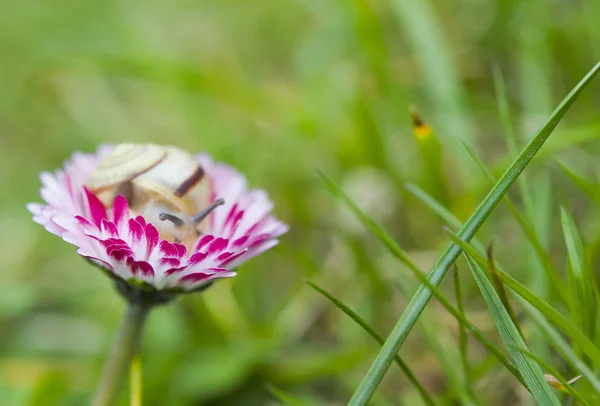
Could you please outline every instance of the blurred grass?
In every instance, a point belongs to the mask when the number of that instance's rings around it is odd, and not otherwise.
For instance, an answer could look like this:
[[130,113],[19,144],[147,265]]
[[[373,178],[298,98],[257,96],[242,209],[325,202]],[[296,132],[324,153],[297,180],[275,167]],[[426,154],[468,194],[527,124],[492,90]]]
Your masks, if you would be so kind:
[[[515,153],[508,148],[496,98],[491,66],[502,69],[517,144],[522,142],[598,58],[598,33],[591,17],[600,13],[598,2],[486,1],[313,0],[237,2],[200,0],[1,2],[0,39],[0,329],[0,404],[4,405],[85,405],[123,308],[105,277],[75,255],[75,249],[32,223],[24,203],[39,200],[37,173],[59,167],[74,149],[92,151],[99,143],[127,141],[175,144],[190,150],[205,150],[245,172],[252,185],[266,189],[276,204],[276,214],[293,227],[277,248],[245,265],[237,278],[217,284],[204,294],[184,298],[152,314],[144,344],[144,405],[259,405],[279,402],[277,398],[312,400],[317,404],[345,404],[378,350],[360,329],[302,282],[307,276],[340,298],[381,332],[387,332],[405,307],[404,297],[388,281],[412,280],[365,231],[363,226],[327,192],[317,170],[335,178],[360,207],[381,223],[423,269],[430,267],[446,241],[437,218],[402,187],[408,182],[427,188],[432,168],[424,167],[420,146],[413,135],[408,107],[415,104],[440,141],[449,210],[464,220],[489,189],[488,182],[465,153],[460,140],[468,140],[497,178]],[[582,241],[586,270],[596,274],[600,244],[598,204],[572,181],[585,179],[589,189],[597,188],[600,116],[597,84],[583,94],[527,174],[530,198],[516,188],[509,193],[565,281],[568,261],[558,205],[568,207]],[[534,249],[510,213],[499,207],[478,235],[480,241],[495,240],[496,256],[503,268],[560,312],[572,312],[553,289]],[[414,330],[400,355],[440,404],[453,404],[459,395],[448,390],[451,381],[421,333]],[[472,388],[485,404],[520,403],[528,396],[496,359]],[[578,373],[571,365],[590,360],[556,355],[549,347],[565,344],[525,316],[517,306],[525,334],[531,334],[531,351],[567,377]],[[472,278],[460,278],[466,316],[500,346],[501,341]],[[420,396],[400,371],[390,370],[373,404],[421,404]],[[441,345],[458,347],[459,328],[443,310],[434,306],[423,314],[425,324],[444,324]],[[468,353],[473,376],[486,351],[470,340]],[[453,288],[445,282],[440,291],[453,299]],[[571,171],[569,176],[549,156]]]

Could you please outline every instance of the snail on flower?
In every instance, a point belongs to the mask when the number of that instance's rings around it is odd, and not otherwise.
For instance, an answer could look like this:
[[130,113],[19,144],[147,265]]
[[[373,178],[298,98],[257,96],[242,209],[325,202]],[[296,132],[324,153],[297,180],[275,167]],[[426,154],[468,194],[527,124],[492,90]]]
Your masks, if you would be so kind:
[[214,163],[207,154],[192,155],[176,147],[150,144],[123,144],[112,146],[103,146],[94,154],[75,153],[70,161],[65,163],[64,171],[42,174],[42,196],[46,204],[31,204],[27,207],[34,215],[34,220],[43,225],[46,229],[78,247],[78,253],[111,272],[115,276],[127,283],[144,283],[158,290],[183,291],[195,290],[218,278],[235,276],[233,269],[246,260],[276,245],[278,237],[289,228],[270,214],[273,206],[263,190],[247,190],[245,177],[227,165]]
[[162,237],[168,240],[183,243],[187,248],[204,233],[202,222],[214,209],[225,203],[224,198],[217,198],[214,202],[210,202],[210,192],[208,183],[204,178],[205,172],[197,160],[185,152],[175,147],[167,147],[151,144],[118,144],[110,154],[102,159],[97,167],[90,175],[86,182],[86,187],[99,198],[105,208],[110,209],[117,195],[123,195],[128,201],[130,210],[137,215],[141,215],[147,219],[159,219],[162,223],[155,223]]

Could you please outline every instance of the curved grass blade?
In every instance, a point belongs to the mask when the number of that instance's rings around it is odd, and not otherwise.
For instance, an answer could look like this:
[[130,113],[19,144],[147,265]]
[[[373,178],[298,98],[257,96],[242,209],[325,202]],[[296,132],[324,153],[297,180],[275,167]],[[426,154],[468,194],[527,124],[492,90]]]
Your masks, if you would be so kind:
[[568,282],[571,297],[570,304],[570,312],[575,324],[580,326],[582,331],[593,341],[595,333],[597,309],[592,288],[596,283],[595,279],[592,273],[588,271],[585,262],[583,244],[574,221],[568,211],[563,207],[561,210],[561,221],[570,265],[568,275],[569,275]]
[[[519,210],[508,195],[504,195],[504,200],[509,210],[530,242],[538,261],[535,266],[541,266],[541,269],[547,274],[545,278],[553,283],[555,290],[561,298],[564,304],[568,303],[568,298],[562,287],[562,278],[555,267],[550,258],[533,226]],[[468,144],[463,143],[469,154],[488,179],[494,184],[497,181],[490,171],[488,170]],[[526,205],[533,205],[533,203],[527,201],[532,199],[528,190],[521,188],[521,194],[525,193],[528,197],[524,198],[525,205],[529,211],[533,210]],[[542,279],[540,275],[535,275],[538,282]]]
[[[307,280],[306,283],[333,303],[337,307],[354,321],[376,341],[382,346],[384,342],[384,338],[371,327],[367,322],[344,303],[329,292],[315,283]],[[401,359],[399,355],[395,355],[395,361],[418,391],[426,404],[430,406],[435,406],[435,403],[425,388],[420,383],[408,365]]]
[[521,306],[544,333],[545,337],[549,340],[556,350],[574,370],[584,376],[596,392],[597,399],[596,404],[600,404],[600,380],[592,369],[588,367],[586,363],[573,351],[572,347],[562,336],[542,315],[542,314],[524,299],[517,297]]
[[[600,365],[600,349],[591,341],[584,334],[548,303],[538,297],[526,287],[506,273],[501,268],[497,267],[498,273],[503,283],[538,310],[558,327],[563,330],[566,335],[571,338],[592,361],[596,365]],[[487,259],[472,246],[463,240],[457,235],[449,230],[446,230],[451,239],[457,244],[472,258],[483,267],[487,269]]]
[[470,269],[489,309],[501,337],[522,377],[528,385],[531,393],[538,405],[545,406],[549,405],[560,406],[560,402],[551,390],[547,383],[539,366],[524,356],[516,347],[520,347],[527,348],[526,344],[511,318],[507,310],[504,306],[498,294],[479,265],[469,256],[465,254]]
[[[526,348],[514,345],[510,345],[510,346],[535,362],[541,367],[548,372],[555,378],[560,382],[565,391],[578,400],[583,404],[587,406],[592,406],[592,404],[587,400],[578,392],[574,389],[571,385],[559,372],[546,362],[536,355],[531,352]],[[548,379],[545,380],[548,382]]]
[[509,299],[505,289],[498,274],[493,257],[493,247],[490,243],[487,250],[488,268],[490,272],[490,277],[492,281],[492,284],[502,304],[506,310],[509,316],[516,328],[520,336],[525,340],[525,337],[520,327],[516,314],[512,305]]
[[[518,210],[509,198],[505,196],[505,201],[509,209],[515,218],[536,252],[544,268],[549,275],[556,275],[550,279],[557,278],[563,279],[559,275],[548,254],[544,249],[539,240],[523,215]],[[451,212],[424,191],[415,185],[407,184],[404,188],[420,200],[450,226],[455,229],[460,229],[463,223]],[[567,298],[560,285],[556,284],[557,291],[565,303],[567,303]],[[484,250],[483,244],[474,238],[472,241],[473,246],[480,250]],[[480,166],[485,173],[492,176],[487,168]],[[478,157],[472,156],[478,162]],[[468,146],[465,147],[469,150]]]
[[586,179],[573,168],[564,162],[557,159],[555,161],[571,181],[583,192],[591,199],[597,204],[600,204],[600,195],[599,191],[598,184],[590,181]]
[[469,321],[464,314],[451,304],[439,290],[436,286],[432,285],[425,277],[424,274],[420,274],[420,281],[430,288],[436,298],[453,317],[472,334],[489,352],[493,356],[528,390],[527,386],[519,372],[509,359],[505,355],[500,348],[487,339],[481,330]]
[[[578,96],[600,69],[599,62],[591,70],[566,97],[553,112],[547,122],[542,126],[484,199],[459,232],[460,237],[466,241],[470,241],[505,194],[534,157]],[[369,400],[381,382],[395,355],[398,351],[432,296],[432,290],[424,284],[419,289],[409,303],[391,332],[382,348],[349,402],[350,406],[365,405]],[[429,281],[436,286],[441,282],[448,270],[463,250],[454,243],[450,243],[428,275]]]
[[426,286],[431,289],[432,293],[445,308],[459,323],[463,324],[484,347],[508,369],[523,386],[527,387],[515,366],[510,362],[501,349],[489,341],[482,332],[456,309],[451,303],[426,277],[424,272],[415,264],[395,241],[372,219],[357,206],[337,185],[324,175],[320,174],[327,183],[333,194],[340,198],[375,236],[376,238],[380,240],[393,256],[401,262]]
[[[468,336],[464,324],[459,323],[459,347],[464,378],[467,382],[471,381],[471,371],[468,358]],[[453,270],[454,280],[454,285],[457,309],[462,317],[464,317],[464,307],[463,296],[459,272],[456,263]],[[467,389],[471,390],[470,385]]]
[[496,95],[496,103],[498,107],[498,111],[500,118],[501,125],[507,139],[509,148],[512,154],[516,155],[518,151],[517,138],[514,129],[513,122],[511,116],[510,105],[505,81],[499,66],[495,64],[492,68],[494,87]]
[[[534,188],[529,187],[528,175],[524,174],[517,180],[517,185],[524,209],[524,217],[514,206],[507,194],[505,198],[509,208],[527,235],[533,246],[529,256],[529,267],[530,279],[535,287],[535,292],[544,298],[548,297],[549,284],[560,279],[554,279],[550,276],[554,267],[546,252],[548,244],[542,236],[548,234],[546,230],[551,216],[549,210],[543,210],[543,206],[535,203],[541,201],[552,201],[545,196],[549,190],[543,187],[549,183],[547,175],[541,183],[534,182]],[[518,152],[518,140],[514,129],[506,85],[500,68],[496,65],[493,70],[494,86],[496,93],[500,119],[509,149],[510,156],[516,156]],[[533,346],[540,352],[544,352],[543,338],[533,333]],[[523,222],[519,217],[530,221],[527,225],[528,231],[523,226]],[[546,203],[545,207],[550,208],[550,204]],[[563,292],[561,288],[559,295]]]
[[[420,333],[420,339],[427,347],[436,360],[447,381],[447,388],[441,395],[441,399],[445,403],[455,403],[463,405],[480,406],[484,405],[472,388],[476,381],[470,381],[464,378],[461,373],[460,362],[460,354],[456,354],[454,340],[450,339],[452,336],[452,332],[446,324],[440,323],[437,317],[428,318],[424,316],[417,321],[417,328]],[[403,278],[402,283],[396,283],[397,287],[403,298],[408,299],[417,287],[410,280]]]
[[442,220],[452,227],[458,229],[462,226],[463,222],[438,201],[417,185],[407,183],[403,186],[407,191],[420,200],[435,213],[442,218]]
[[[547,143],[544,149],[537,155],[539,159],[551,158],[562,152],[571,148],[585,148],[587,144],[591,143],[600,138],[600,126],[592,120],[588,123],[570,126],[564,129],[564,136],[557,138],[551,138]],[[503,168],[510,163],[510,156],[505,156],[495,161],[492,168],[494,172]]]
[[[600,194],[599,192],[600,188],[598,182],[591,181],[587,179],[581,174],[577,173],[575,169],[557,159],[555,160],[570,180],[590,198],[596,205],[600,204]],[[593,255],[598,248],[598,244],[600,241],[598,231],[592,238],[592,243],[588,245],[589,254]],[[600,292],[597,284],[595,283],[591,285],[597,301],[600,302]]]

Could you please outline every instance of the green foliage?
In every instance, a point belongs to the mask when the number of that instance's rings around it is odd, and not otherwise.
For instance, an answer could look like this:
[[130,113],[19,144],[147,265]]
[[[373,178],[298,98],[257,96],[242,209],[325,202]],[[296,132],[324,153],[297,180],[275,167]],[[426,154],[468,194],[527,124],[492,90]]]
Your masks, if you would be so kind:
[[[308,281],[306,282],[317,291],[326,297],[336,306],[345,313],[371,336],[376,341],[381,345],[383,345],[384,341],[383,337],[378,333],[362,318],[329,292],[312,282]],[[398,356],[396,356],[395,361],[404,373],[419,392],[421,395],[425,404],[430,405],[434,405],[435,403],[427,391],[421,385],[408,365]]]
[[[581,349],[592,361],[596,366],[600,360],[600,349],[564,316],[549,304],[537,296],[529,289],[517,281],[501,269],[497,267],[498,275],[503,283],[524,300],[541,313],[550,321],[560,328],[566,335],[572,339],[574,344],[580,347]],[[457,235],[449,231],[448,233],[453,241],[460,246],[465,252],[469,256],[482,266],[487,266],[487,261],[477,250],[463,240]]]
[[593,340],[595,335],[597,312],[597,306],[593,296],[594,288],[597,284],[593,273],[587,270],[588,268],[585,263],[583,248],[583,244],[573,219],[569,213],[565,208],[561,208],[561,218],[569,262],[568,283],[569,287],[570,307],[570,312],[576,325],[589,337]]
[[508,369],[522,383],[522,379],[519,373],[515,368],[507,359],[498,347],[491,343],[477,327],[464,316],[462,311],[451,304],[442,292],[426,278],[425,274],[378,224],[365,213],[358,208],[355,203],[351,200],[331,181],[325,177],[325,181],[327,182],[331,189],[357,216],[382,244],[385,245],[392,255],[407,267],[419,281],[428,287],[436,298],[441,304],[460,324],[468,329],[480,343]]
[[[515,160],[476,209],[460,230],[459,237],[469,241],[483,224],[492,211],[528,164],[561,120],[563,116],[580,93],[600,69],[599,62],[588,74],[566,97]],[[393,356],[401,346],[432,295],[431,291],[427,286],[423,285],[413,297],[392,331],[385,344],[350,401],[351,405],[359,405],[366,404],[383,378]],[[461,253],[461,248],[452,242],[446,249],[432,269],[428,277],[431,282],[435,285],[439,284],[450,267]]]
[[500,297],[482,270],[472,259],[467,256],[467,261],[475,279],[489,308],[490,312],[502,339],[529,389],[536,402],[540,405],[559,405],[560,403],[547,384],[545,380],[540,367],[521,352],[519,348],[527,348],[522,336],[513,321]]

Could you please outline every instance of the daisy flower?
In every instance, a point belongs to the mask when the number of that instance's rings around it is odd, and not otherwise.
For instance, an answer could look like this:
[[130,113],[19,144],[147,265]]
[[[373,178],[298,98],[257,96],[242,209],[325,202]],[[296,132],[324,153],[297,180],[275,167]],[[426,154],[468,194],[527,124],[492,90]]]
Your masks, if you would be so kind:
[[77,152],[64,164],[64,168],[53,173],[41,173],[42,188],[40,193],[44,203],[31,203],[27,206],[36,222],[78,248],[77,252],[108,271],[111,275],[133,287],[143,285],[161,291],[174,292],[200,289],[215,279],[235,276],[235,267],[278,244],[278,237],[287,232],[288,226],[271,215],[273,205],[264,191],[259,189],[248,190],[245,177],[228,165],[213,162],[207,154],[192,155],[174,147],[149,144],[120,144],[115,146],[102,146],[93,155]]

